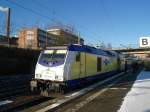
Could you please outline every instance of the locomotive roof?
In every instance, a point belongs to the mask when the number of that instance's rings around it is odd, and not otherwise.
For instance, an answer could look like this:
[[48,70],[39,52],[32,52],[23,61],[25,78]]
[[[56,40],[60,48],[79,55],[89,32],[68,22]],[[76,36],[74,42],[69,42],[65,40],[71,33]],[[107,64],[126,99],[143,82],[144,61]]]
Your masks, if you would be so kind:
[[66,46],[62,46],[48,47],[45,49],[50,49],[51,51],[51,49],[55,50],[59,50],[68,49],[70,51],[80,51],[89,53],[94,54],[108,56],[116,56],[116,54],[112,52],[104,50],[89,46],[85,45],[82,45],[73,44]]
[[72,45],[74,44],[71,45],[68,47],[69,51],[80,51],[89,53],[94,54],[108,56],[116,56],[116,54],[109,51],[107,51],[93,47],[85,45]]

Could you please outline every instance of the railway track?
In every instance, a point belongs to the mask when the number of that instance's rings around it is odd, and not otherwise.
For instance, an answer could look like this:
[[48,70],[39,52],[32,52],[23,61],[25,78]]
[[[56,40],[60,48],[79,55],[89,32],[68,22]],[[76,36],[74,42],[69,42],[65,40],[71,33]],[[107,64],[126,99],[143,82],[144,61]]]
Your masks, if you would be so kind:
[[14,111],[16,112],[16,111],[25,109],[27,107],[31,107],[43,102],[53,99],[50,97],[44,97],[39,95],[33,94],[31,94],[30,89],[30,81],[32,77],[31,75],[19,76],[21,75],[16,75],[14,76],[0,76],[0,112]]
[[15,111],[31,112],[32,110],[32,112],[36,111],[41,112],[55,109],[62,105],[63,105],[83,95],[92,90],[98,86],[102,86],[104,84],[108,85],[107,84],[107,83],[110,84],[110,82],[117,79],[118,78],[122,77],[123,73],[122,73],[120,74],[119,74],[103,81],[97,82],[97,83],[85,88],[82,88],[84,89],[74,91],[74,92],[63,95],[57,95],[59,96],[55,95],[58,97],[48,97],[50,98],[33,95],[31,95],[31,94],[27,96],[24,97],[26,98],[21,98],[21,97],[17,99],[16,98],[16,102],[14,99],[14,103],[11,103],[7,105],[0,107],[0,110],[4,112],[6,111],[10,111],[10,110],[12,111],[10,112]]
[[39,95],[27,95],[25,96],[20,96],[13,99],[10,101],[14,101],[11,103],[9,103],[5,105],[0,106],[0,112],[9,112],[7,111],[14,112],[19,111],[27,108],[30,107],[34,106],[38,104],[46,101],[51,99],[52,98],[43,97]]
[[[80,89],[72,91],[71,92],[64,95],[56,94],[52,97],[42,97],[42,96],[29,93],[30,94],[26,95],[19,96],[14,99],[9,99],[13,101],[14,102],[1,106],[0,107],[0,112],[5,112],[9,111],[14,112],[18,111],[25,112],[39,112],[52,111],[52,112],[56,111],[56,110],[61,108],[65,105],[69,104],[69,102],[73,102],[74,100],[86,95],[87,94],[88,94],[94,90],[98,87],[103,87],[106,92],[108,86],[108,89],[110,85],[118,80],[119,80],[126,76],[125,73],[121,73],[117,75],[116,75],[102,81],[96,83],[87,87]],[[105,89],[106,87],[106,91]],[[102,90],[103,92],[103,89]],[[90,98],[91,100],[91,97]]]
[[14,97],[21,94],[29,93],[30,89],[30,85],[31,75],[21,75],[23,76],[19,75],[14,75],[16,76],[0,76],[0,101],[13,97]]

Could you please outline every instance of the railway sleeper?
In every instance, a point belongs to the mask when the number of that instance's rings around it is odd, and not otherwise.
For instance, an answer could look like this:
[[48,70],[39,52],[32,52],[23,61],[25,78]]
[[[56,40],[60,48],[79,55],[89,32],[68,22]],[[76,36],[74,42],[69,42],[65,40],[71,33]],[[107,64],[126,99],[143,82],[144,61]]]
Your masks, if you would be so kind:
[[29,92],[29,89],[25,88],[24,89],[13,91],[5,93],[0,94],[0,98],[1,100],[5,98],[12,97],[22,94],[27,93],[28,90]]

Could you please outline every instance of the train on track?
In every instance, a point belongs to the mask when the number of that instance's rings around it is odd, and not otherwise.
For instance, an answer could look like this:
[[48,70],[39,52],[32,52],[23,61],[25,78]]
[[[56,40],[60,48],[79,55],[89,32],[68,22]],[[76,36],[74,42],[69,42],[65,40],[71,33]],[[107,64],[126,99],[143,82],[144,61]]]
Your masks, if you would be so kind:
[[73,44],[66,46],[50,47],[42,51],[41,52],[38,60],[36,66],[34,79],[31,82],[31,90],[34,91],[46,92],[49,93],[49,92],[54,90],[55,91],[64,92],[68,90],[66,89],[73,89],[89,83],[109,77],[119,72],[124,71],[125,67],[125,59],[121,54],[111,51],[102,50],[97,48],[85,45],[78,45]]

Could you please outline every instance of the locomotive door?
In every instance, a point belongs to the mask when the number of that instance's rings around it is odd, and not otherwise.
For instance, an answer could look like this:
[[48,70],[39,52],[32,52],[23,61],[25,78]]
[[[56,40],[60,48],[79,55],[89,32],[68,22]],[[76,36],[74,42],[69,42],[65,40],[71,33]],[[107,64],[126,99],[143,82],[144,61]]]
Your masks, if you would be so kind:
[[81,58],[80,56],[81,60],[80,58],[80,77],[79,75],[80,78],[85,77],[86,71],[86,53],[82,52],[80,54]]

